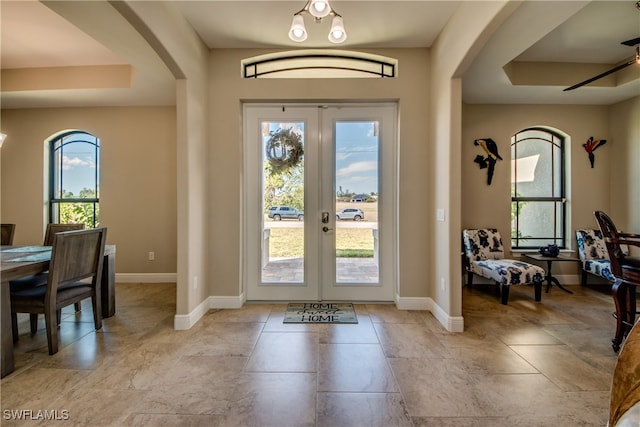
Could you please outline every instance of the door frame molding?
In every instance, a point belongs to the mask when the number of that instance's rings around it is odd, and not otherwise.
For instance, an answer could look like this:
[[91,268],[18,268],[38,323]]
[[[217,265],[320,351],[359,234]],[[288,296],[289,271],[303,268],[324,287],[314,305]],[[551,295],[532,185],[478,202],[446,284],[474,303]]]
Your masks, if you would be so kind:
[[[364,299],[357,294],[367,293],[366,300],[390,302],[396,300],[398,279],[397,272],[398,235],[397,208],[398,204],[397,191],[398,174],[397,161],[397,104],[386,102],[367,103],[331,105],[322,116],[321,137],[324,150],[322,161],[328,163],[333,175],[328,177],[332,184],[335,171],[336,160],[333,156],[333,145],[324,144],[325,140],[334,141],[335,122],[358,122],[375,120],[379,122],[378,133],[379,137],[378,156],[378,233],[380,244],[378,249],[379,265],[378,284],[362,283],[335,284],[335,253],[324,252],[322,262],[326,263],[320,272],[332,274],[330,280],[323,280],[320,292],[324,300],[360,301]],[[322,210],[331,206],[335,198],[335,187],[329,191],[321,191]],[[330,185],[329,181],[324,181],[325,186]]]
[[[274,285],[287,290],[287,292],[274,292],[272,296],[268,295],[273,289],[263,293],[259,291],[260,275],[256,277],[255,266],[260,264],[261,248],[256,243],[255,237],[261,227],[256,216],[262,212],[251,215],[252,208],[257,203],[255,185],[257,177],[256,158],[250,151],[251,137],[258,130],[250,128],[257,125],[260,120],[281,120],[277,117],[260,117],[262,109],[283,109],[305,111],[308,117],[314,116],[316,126],[305,125],[305,136],[316,133],[323,139],[320,109],[327,107],[333,108],[364,107],[383,107],[392,108],[393,116],[390,132],[392,143],[379,149],[386,151],[380,157],[379,192],[384,194],[385,213],[379,203],[379,214],[384,217],[386,235],[381,235],[380,258],[386,265],[380,265],[380,286],[367,286],[368,291],[366,300],[358,297],[357,301],[386,302],[395,302],[398,298],[398,206],[398,102],[380,101],[370,102],[316,102],[294,103],[260,102],[244,102],[242,106],[243,119],[241,189],[242,193],[240,210],[241,218],[240,266],[241,290],[245,301],[287,301],[316,300],[324,292],[319,289],[320,283],[315,284],[313,295],[302,290],[308,286],[290,285]],[[315,227],[306,212],[321,211],[322,201],[305,198],[305,233],[319,233],[319,227]],[[309,163],[305,168],[305,179],[319,178],[320,168]],[[311,248],[307,245],[305,249],[305,256],[316,256],[320,260],[319,248]],[[320,271],[310,271],[305,267],[305,277],[320,277]],[[288,117],[282,120],[292,122],[300,120]],[[253,287],[249,284],[257,280]],[[320,269],[320,261],[316,268]]]

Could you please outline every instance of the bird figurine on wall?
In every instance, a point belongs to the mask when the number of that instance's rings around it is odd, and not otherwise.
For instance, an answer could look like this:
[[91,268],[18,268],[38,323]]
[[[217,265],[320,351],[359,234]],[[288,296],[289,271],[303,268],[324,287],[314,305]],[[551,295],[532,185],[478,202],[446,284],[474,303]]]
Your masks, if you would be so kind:
[[503,160],[498,151],[497,145],[495,141],[490,138],[483,138],[474,140],[474,145],[482,147],[486,154],[486,158],[481,155],[477,155],[473,162],[479,163],[480,169],[488,168],[487,175],[487,185],[491,185],[493,175],[495,167],[497,160]]
[[603,145],[608,141],[606,140],[598,140],[594,141],[594,137],[592,135],[583,146],[585,149],[587,151],[591,167],[592,168],[594,168],[594,165],[595,157],[593,152],[599,147]]

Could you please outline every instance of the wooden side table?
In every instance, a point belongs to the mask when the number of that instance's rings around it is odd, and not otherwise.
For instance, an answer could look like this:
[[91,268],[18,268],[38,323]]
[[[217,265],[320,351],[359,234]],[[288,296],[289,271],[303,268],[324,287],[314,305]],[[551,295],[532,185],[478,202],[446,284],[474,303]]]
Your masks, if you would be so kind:
[[580,262],[579,258],[568,257],[564,256],[551,257],[542,255],[537,253],[524,253],[523,256],[529,259],[541,262],[547,262],[546,275],[545,279],[547,282],[547,287],[546,292],[547,294],[554,283],[558,288],[568,293],[573,294],[573,292],[561,285],[557,279],[552,274],[552,265],[554,261],[562,261],[564,262],[569,261],[576,262]]

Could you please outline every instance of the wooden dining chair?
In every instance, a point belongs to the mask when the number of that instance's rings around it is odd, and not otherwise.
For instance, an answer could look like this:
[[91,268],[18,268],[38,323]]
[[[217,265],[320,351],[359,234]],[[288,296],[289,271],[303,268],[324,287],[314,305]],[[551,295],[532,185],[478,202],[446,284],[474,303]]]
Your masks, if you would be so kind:
[[85,228],[85,223],[72,223],[68,224],[58,223],[48,223],[45,233],[43,245],[46,246],[52,246],[54,237],[56,233],[68,231],[80,230]]
[[[106,228],[98,228],[57,233],[54,238],[47,285],[35,287],[11,293],[11,314],[20,313],[44,314],[46,327],[48,347],[50,356],[58,352],[58,313],[62,308],[81,301],[87,298],[91,298],[95,327],[97,331],[102,328],[101,297],[101,282],[106,234]],[[13,329],[17,329],[17,325],[12,324]]]
[[1,223],[0,244],[3,245],[13,245],[13,241],[15,230],[15,224]]
[[[28,289],[37,286],[45,286],[48,280],[48,272],[38,274],[14,280],[10,282],[10,288],[12,292]],[[46,229],[43,244],[45,246],[52,246],[55,234],[67,231],[81,230],[85,228],[85,224],[81,223],[73,223],[69,224],[57,223],[48,223]],[[32,334],[37,333],[37,324],[38,318],[37,314],[31,314],[30,319],[30,329]],[[81,311],[81,304],[76,302],[75,307],[76,312]],[[17,340],[17,334],[14,332],[14,341]]]
[[[70,231],[77,230],[81,230],[85,228],[85,223],[69,223],[65,224],[61,223],[48,223],[46,230],[43,245],[46,246],[53,246],[53,239],[55,235],[60,232]],[[76,312],[81,311],[81,304],[76,302],[75,307]]]
[[612,341],[612,347],[617,353],[624,338],[633,326],[636,318],[636,290],[640,285],[640,258],[629,256],[621,246],[633,246],[640,247],[640,235],[620,232],[607,214],[597,210],[594,214],[603,236],[610,260],[610,268],[615,280],[612,286],[612,294],[616,309],[616,333]]

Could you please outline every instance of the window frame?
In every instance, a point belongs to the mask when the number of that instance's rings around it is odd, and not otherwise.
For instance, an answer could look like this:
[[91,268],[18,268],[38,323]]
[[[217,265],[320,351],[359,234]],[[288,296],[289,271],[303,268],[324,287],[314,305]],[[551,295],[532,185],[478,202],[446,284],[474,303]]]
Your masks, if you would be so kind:
[[[64,204],[84,203],[88,204],[92,204],[93,213],[91,224],[87,224],[88,228],[96,228],[99,224],[99,191],[100,169],[99,165],[100,159],[100,139],[96,136],[88,132],[80,130],[69,130],[57,134],[49,139],[49,179],[48,184],[49,190],[48,213],[48,223],[60,222],[60,207]],[[94,153],[95,167],[93,178],[93,187],[95,197],[91,198],[73,197],[74,198],[57,197],[56,190],[56,182],[64,183],[63,174],[64,169],[62,166],[63,156],[56,157],[57,151],[72,143],[84,143],[93,146]],[[61,191],[65,189],[60,186]],[[69,138],[74,135],[76,138]]]
[[[517,250],[538,249],[541,245],[530,244],[523,246],[522,241],[545,241],[544,246],[551,240],[561,249],[567,249],[567,229],[566,160],[566,137],[558,132],[544,127],[530,127],[518,131],[511,139],[512,163],[514,158],[514,146],[517,154],[517,144],[532,140],[546,141],[551,145],[551,158],[554,165],[551,169],[551,196],[545,196],[529,197],[517,196],[517,166],[512,166],[511,201],[511,208],[515,215],[512,219],[511,230],[511,240],[512,248]],[[553,203],[554,214],[553,219],[553,236],[519,237],[520,225],[520,202],[546,202]],[[524,137],[519,140],[518,136],[528,132],[542,132],[548,137],[543,139],[540,135],[533,137]],[[559,183],[556,182],[555,167],[555,162],[559,162]],[[559,194],[554,197],[555,190],[559,190]],[[559,148],[557,156],[554,147]],[[560,215],[556,212],[561,209]],[[557,223],[560,216],[560,224]]]

